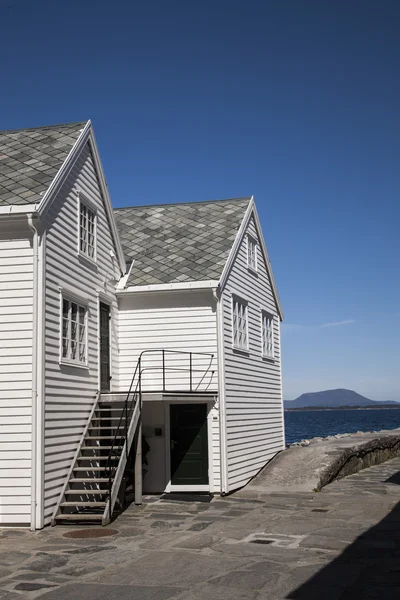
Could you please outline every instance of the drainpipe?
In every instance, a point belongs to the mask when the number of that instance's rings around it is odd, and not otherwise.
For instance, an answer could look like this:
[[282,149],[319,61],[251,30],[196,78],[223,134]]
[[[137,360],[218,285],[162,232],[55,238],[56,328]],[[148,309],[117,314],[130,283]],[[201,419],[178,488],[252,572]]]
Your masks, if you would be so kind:
[[217,349],[218,371],[218,386],[219,408],[220,451],[221,496],[228,493],[227,470],[227,454],[226,431],[225,389],[225,377],[224,354],[224,328],[223,313],[222,294],[220,288],[218,287],[213,289],[213,295],[216,301],[217,333]]
[[38,391],[37,389],[38,383],[37,371],[38,359],[38,290],[39,254],[38,249],[39,245],[38,241],[39,235],[36,225],[34,224],[32,214],[27,214],[28,225],[33,234],[33,332],[32,355],[32,431],[31,435],[32,439],[31,456],[31,527],[31,531],[36,531],[36,511],[37,495],[36,491],[37,479],[37,403]]

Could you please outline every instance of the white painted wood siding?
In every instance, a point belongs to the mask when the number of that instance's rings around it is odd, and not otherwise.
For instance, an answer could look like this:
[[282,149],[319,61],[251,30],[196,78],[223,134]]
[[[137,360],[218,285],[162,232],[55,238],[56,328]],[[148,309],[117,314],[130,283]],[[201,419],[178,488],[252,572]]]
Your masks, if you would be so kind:
[[27,230],[25,234],[13,233],[10,225],[3,222],[0,226],[0,524],[29,524],[31,509],[31,442],[32,380],[33,283],[33,263],[32,240]]
[[[193,390],[204,391],[217,391],[217,351],[215,302],[211,292],[178,292],[162,293],[124,297],[119,296],[119,387],[121,391],[128,390],[140,353],[144,351],[161,349],[188,352],[214,354],[213,360],[208,356],[193,355]],[[166,391],[189,391],[190,378],[189,374],[190,360],[187,354],[171,354],[167,352],[165,356],[166,374]],[[145,370],[143,376],[143,390],[162,391],[162,354],[154,352],[143,355],[142,366]]]
[[[215,301],[211,292],[198,291],[189,293],[177,292],[119,297],[118,327],[119,331],[119,390],[124,391],[129,388],[134,370],[141,351],[163,349],[209,353],[215,356],[210,365],[210,358],[193,356],[193,368],[198,371],[193,376],[193,390],[198,384],[201,391],[218,391],[217,364],[217,334]],[[188,391],[189,381],[189,359],[187,355],[170,356],[167,352],[165,356],[167,370],[171,367],[177,370],[166,372],[166,390],[177,390]],[[144,375],[143,390],[161,390],[162,386],[162,359],[160,354],[145,355],[143,366],[149,369]],[[212,475],[216,492],[220,490],[219,414],[217,410],[213,409],[212,443],[213,453]],[[208,374],[201,380],[208,368]]]
[[[47,239],[46,244],[46,303],[45,362],[45,502],[44,514],[45,524],[49,521],[72,459],[78,445],[99,385],[98,318],[98,290],[104,291],[110,299],[112,310],[111,330],[112,338],[111,348],[112,360],[112,389],[117,386],[118,368],[117,325],[116,313],[117,306],[112,283],[104,283],[120,276],[117,260],[111,258],[111,250],[116,254],[90,149],[86,144],[46,216]],[[88,368],[60,365],[60,286],[88,305]],[[78,190],[97,210],[97,261],[96,266],[78,255]],[[107,298],[99,298],[106,302]]]
[[[280,367],[281,355],[280,350],[279,331],[280,323],[270,281],[258,242],[258,271],[256,275],[247,268],[247,243],[245,234],[223,291],[224,334],[227,461],[228,487],[231,491],[246,484],[284,445],[284,437]],[[248,326],[249,348],[248,353],[232,349],[232,294],[236,294],[248,303]],[[275,357],[273,361],[262,358],[261,334],[261,309],[266,310],[274,316],[274,341]],[[257,240],[258,236],[252,217],[246,232]]]

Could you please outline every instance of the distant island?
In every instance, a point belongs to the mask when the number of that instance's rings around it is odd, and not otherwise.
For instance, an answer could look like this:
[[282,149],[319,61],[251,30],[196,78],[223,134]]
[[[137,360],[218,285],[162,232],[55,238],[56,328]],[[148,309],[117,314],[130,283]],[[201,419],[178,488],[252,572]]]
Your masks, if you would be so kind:
[[285,401],[284,406],[285,410],[332,410],[366,408],[370,409],[393,408],[400,408],[400,403],[394,401],[380,402],[369,399],[351,390],[343,389],[335,389],[323,391],[303,394],[293,401]]

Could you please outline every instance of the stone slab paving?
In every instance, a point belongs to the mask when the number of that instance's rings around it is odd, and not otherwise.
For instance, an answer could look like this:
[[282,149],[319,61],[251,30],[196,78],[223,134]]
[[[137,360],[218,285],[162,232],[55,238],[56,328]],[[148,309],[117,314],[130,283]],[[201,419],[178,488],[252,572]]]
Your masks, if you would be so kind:
[[42,599],[47,600],[210,600],[221,597],[237,600],[321,599],[326,600],[375,599],[384,600],[400,598],[400,457],[331,484],[318,493],[272,493],[257,499],[241,498],[234,495],[223,499],[216,498],[211,503],[175,502],[149,497],[143,507],[130,507],[108,528],[116,530],[116,534],[105,538],[80,539],[63,537],[66,532],[82,529],[78,527],[54,527],[35,533],[20,529],[0,529],[0,600]]

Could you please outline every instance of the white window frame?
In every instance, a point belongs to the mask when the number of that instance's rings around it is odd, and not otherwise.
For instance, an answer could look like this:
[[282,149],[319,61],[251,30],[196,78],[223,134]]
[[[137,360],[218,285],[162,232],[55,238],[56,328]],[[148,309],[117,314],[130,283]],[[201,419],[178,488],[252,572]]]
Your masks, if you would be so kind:
[[[258,268],[258,243],[255,238],[248,234],[247,237],[247,268],[257,274]],[[252,253],[251,248],[255,251]]]
[[275,356],[274,352],[275,350],[274,339],[274,315],[265,310],[261,310],[261,349],[262,357],[270,360],[274,360]]
[[[88,304],[77,298],[69,295],[61,291],[60,294],[60,356],[59,360],[60,364],[84,368],[88,368]],[[68,317],[67,328],[65,331],[64,302],[68,304]],[[72,320],[73,312],[73,304],[77,307],[76,313],[77,317],[76,321]],[[76,323],[76,335],[72,338],[73,324]],[[84,354],[81,359],[80,348],[81,343],[84,347]],[[72,341],[76,343],[75,352],[75,356],[72,355],[73,351]],[[84,329],[83,338],[80,335],[82,324]],[[64,340],[67,340],[67,351],[65,356],[65,347]],[[83,312],[83,324],[79,317]],[[64,334],[66,331],[66,337]]]
[[[232,345],[233,349],[248,352],[249,348],[249,338],[248,315],[248,301],[232,293],[231,319],[232,317]],[[244,314],[244,329],[239,330],[239,319],[243,319]],[[239,338],[243,336],[243,332],[245,336],[245,343],[239,343]],[[237,324],[236,331],[236,335],[235,332],[235,323]],[[240,310],[244,308],[244,312]]]
[[[81,192],[78,192],[78,204],[77,227],[78,238],[77,242],[78,248],[78,254],[88,260],[92,262],[96,263],[97,259],[97,208],[87,198],[83,196]],[[81,211],[83,206],[86,209],[87,213],[93,215],[93,233],[90,235],[93,235],[93,254],[91,257],[91,253],[81,247],[82,238],[81,235]],[[87,238],[90,233],[87,227],[85,230]],[[88,243],[87,240],[83,243]]]

